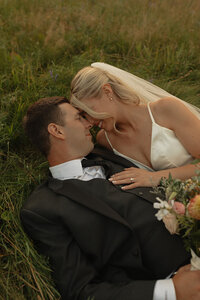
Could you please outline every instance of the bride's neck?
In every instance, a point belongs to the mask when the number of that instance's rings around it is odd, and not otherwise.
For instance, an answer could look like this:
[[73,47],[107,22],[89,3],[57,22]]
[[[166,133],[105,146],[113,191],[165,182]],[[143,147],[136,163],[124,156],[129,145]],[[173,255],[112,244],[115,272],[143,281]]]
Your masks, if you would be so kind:
[[146,105],[141,105],[129,104],[123,105],[120,105],[118,113],[116,120],[116,129],[122,132],[127,132],[131,127],[133,131],[137,129],[139,124],[144,120],[145,116]]

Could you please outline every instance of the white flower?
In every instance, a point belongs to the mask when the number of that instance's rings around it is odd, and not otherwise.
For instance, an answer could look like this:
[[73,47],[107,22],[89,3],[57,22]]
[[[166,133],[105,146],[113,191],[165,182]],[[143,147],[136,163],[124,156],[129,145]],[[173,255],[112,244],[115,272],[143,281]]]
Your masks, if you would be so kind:
[[156,217],[160,222],[164,217],[165,216],[170,213],[169,212],[167,209],[160,209],[157,214],[155,214]]
[[156,197],[156,201],[157,200],[161,203],[154,203],[153,206],[155,209],[159,209],[158,213],[156,214],[155,215],[159,221],[163,219],[168,213],[169,215],[169,213],[172,208],[172,206],[166,201],[162,200],[158,197]]
[[155,203],[153,204],[154,208],[159,209],[165,208],[169,210],[173,207],[166,201],[162,200],[158,197],[156,197],[156,201],[157,200],[161,203]]

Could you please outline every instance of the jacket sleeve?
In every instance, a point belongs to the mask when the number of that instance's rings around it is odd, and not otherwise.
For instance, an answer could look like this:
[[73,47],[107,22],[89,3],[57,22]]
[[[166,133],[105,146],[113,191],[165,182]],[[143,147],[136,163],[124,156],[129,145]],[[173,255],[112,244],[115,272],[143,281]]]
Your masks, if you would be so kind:
[[26,209],[22,209],[21,214],[21,220],[26,231],[34,241],[39,251],[46,256],[49,257],[50,264],[53,270],[53,275],[55,282],[63,300],[128,300],[152,300],[155,281],[151,280],[147,281],[134,281],[129,279],[124,283],[112,283],[104,281],[100,278],[100,274],[95,269],[90,262],[70,233],[68,228],[62,224],[57,222],[53,222],[45,217]]

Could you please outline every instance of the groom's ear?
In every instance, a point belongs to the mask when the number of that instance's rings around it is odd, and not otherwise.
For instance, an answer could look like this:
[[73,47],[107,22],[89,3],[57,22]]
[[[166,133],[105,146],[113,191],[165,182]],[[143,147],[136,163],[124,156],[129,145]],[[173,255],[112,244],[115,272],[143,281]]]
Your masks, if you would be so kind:
[[49,133],[49,134],[59,139],[64,140],[65,136],[64,134],[64,130],[62,126],[54,123],[50,123],[50,125],[49,123],[47,129]]

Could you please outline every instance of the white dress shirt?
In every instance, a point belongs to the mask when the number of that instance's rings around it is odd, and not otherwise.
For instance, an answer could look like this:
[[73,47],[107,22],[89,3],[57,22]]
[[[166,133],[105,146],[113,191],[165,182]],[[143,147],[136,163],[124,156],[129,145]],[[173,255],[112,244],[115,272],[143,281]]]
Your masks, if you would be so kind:
[[[83,158],[81,159],[77,159],[66,162],[49,168],[53,177],[53,178],[61,180],[72,179],[77,179],[81,180],[86,181],[96,178],[99,178],[106,179],[103,167],[99,166],[95,166],[83,168],[81,162]],[[153,299],[151,300],[176,300],[176,296],[174,287],[172,279],[165,279],[163,280],[157,280],[154,289]]]

